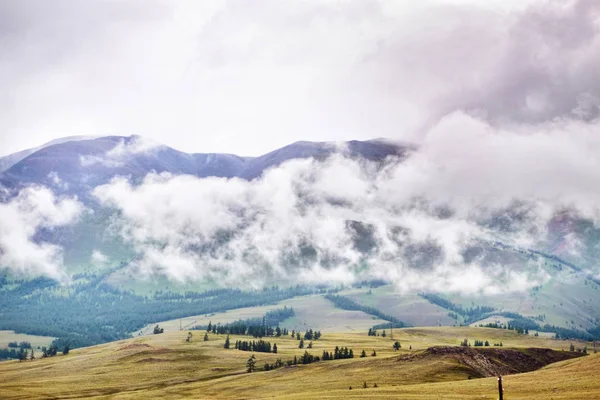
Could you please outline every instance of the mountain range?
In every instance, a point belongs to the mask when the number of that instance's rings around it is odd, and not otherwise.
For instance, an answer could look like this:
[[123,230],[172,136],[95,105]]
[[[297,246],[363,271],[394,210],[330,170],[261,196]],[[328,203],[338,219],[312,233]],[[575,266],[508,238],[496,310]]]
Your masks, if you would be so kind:
[[243,157],[231,154],[209,153],[185,153],[164,145],[152,142],[139,136],[121,137],[117,135],[97,138],[73,137],[55,140],[38,148],[26,150],[0,158],[0,184],[6,188],[13,189],[33,184],[49,186],[60,193],[79,195],[83,199],[87,199],[87,192],[97,186],[108,182],[115,176],[126,176],[137,182],[151,172],[192,175],[198,177],[218,177],[231,178],[236,177],[249,180],[255,179],[268,169],[280,165],[286,161],[305,158],[323,159],[334,153],[343,151],[348,156],[374,161],[382,161],[389,156],[405,157],[412,147],[384,140],[352,141],[341,143],[319,142],[297,142],[257,157]]
[[[230,154],[186,153],[138,136],[108,136],[96,138],[77,137],[60,139],[39,147],[0,158],[0,186],[0,203],[9,203],[24,187],[48,187],[59,198],[76,198],[89,210],[75,223],[63,226],[49,227],[42,225],[32,238],[37,243],[60,246],[66,270],[81,288],[78,300],[83,302],[92,290],[109,297],[121,293],[160,294],[162,290],[185,291],[219,287],[219,279],[228,277],[227,269],[220,270],[221,276],[211,275],[210,257],[217,257],[221,263],[233,259],[251,266],[243,273],[268,276],[276,270],[310,269],[313,264],[321,265],[324,271],[335,271],[339,264],[352,264],[353,271],[358,273],[385,261],[389,255],[376,238],[377,224],[356,212],[342,222],[351,243],[326,243],[328,234],[317,239],[308,235],[278,247],[277,266],[255,251],[253,239],[261,240],[268,253],[269,241],[277,241],[277,237],[260,238],[261,232],[275,234],[294,232],[295,226],[282,227],[284,231],[260,231],[279,216],[257,207],[250,212],[228,197],[228,218],[238,215],[242,221],[233,226],[221,215],[212,236],[203,237],[201,231],[188,228],[196,220],[193,203],[184,221],[177,221],[176,213],[163,215],[165,223],[154,228],[151,217],[142,227],[133,221],[127,231],[114,235],[124,210],[107,208],[93,193],[95,188],[114,182],[115,177],[125,177],[133,189],[152,173],[176,177],[217,178],[236,191],[236,182],[259,183],[268,172],[291,161],[313,159],[317,166],[336,155],[343,155],[345,160],[367,162],[375,177],[391,163],[403,163],[416,151],[416,147],[387,140],[352,141],[340,143],[316,142],[297,142],[257,157],[244,157]],[[466,244],[461,255],[466,265],[453,272],[458,280],[467,282],[470,263],[477,263],[493,273],[498,280],[510,280],[513,273],[540,271],[548,278],[540,286],[506,293],[489,292],[474,294],[448,293],[447,300],[430,294],[423,297],[456,320],[471,321],[469,307],[475,304],[490,304],[488,309],[511,318],[525,316],[528,324],[546,323],[586,335],[600,323],[600,280],[594,275],[600,232],[591,221],[579,218],[567,212],[555,215],[549,223],[547,233],[537,239],[534,247],[526,248],[503,241],[524,218],[516,206],[477,223],[499,235],[493,240],[481,238]],[[394,247],[395,254],[426,281],[444,255],[444,248],[432,241],[413,242],[404,227],[390,223],[385,234]],[[144,257],[144,252],[163,258],[161,262],[170,265],[172,275],[186,272],[190,263],[199,263],[202,271],[206,271],[207,282],[189,282],[155,276],[148,280],[139,279],[127,267],[131,262]],[[344,207],[344,197],[313,198],[301,188],[296,188],[299,204],[294,204],[295,223],[302,226],[304,213],[316,202],[324,201],[322,209],[334,213],[338,206]],[[383,291],[386,301],[379,306],[388,314],[411,323],[414,313],[400,292],[392,294]],[[26,307],[28,284],[9,276],[4,278],[12,284],[0,288],[7,301]],[[61,300],[62,290],[53,284],[44,289],[45,281],[34,281],[42,303],[44,290]],[[573,235],[577,237],[578,253],[564,251]],[[358,258],[346,258],[346,253],[334,252],[336,246],[343,246]],[[439,221],[448,221],[447,210],[434,210]],[[324,222],[311,229],[327,227],[327,214],[315,217]],[[148,229],[157,229],[155,233],[136,241],[135,235],[146,235]],[[325,184],[334,185],[345,176],[334,176]],[[176,242],[163,235],[164,231],[176,234]],[[505,276],[496,274],[498,267],[506,268]],[[287,185],[285,174],[283,180],[268,185]],[[478,316],[497,318],[492,311]],[[182,184],[195,185],[193,180],[182,180]],[[184,203],[173,203],[174,207],[189,207]],[[403,282],[403,276],[394,278],[397,284]],[[169,217],[179,226],[171,228]],[[235,262],[228,268],[240,268]],[[211,207],[210,197],[204,207]],[[231,253],[241,248],[239,255]],[[179,258],[168,259],[175,253]],[[176,196],[167,202],[176,202]],[[341,187],[344,192],[352,188]]]

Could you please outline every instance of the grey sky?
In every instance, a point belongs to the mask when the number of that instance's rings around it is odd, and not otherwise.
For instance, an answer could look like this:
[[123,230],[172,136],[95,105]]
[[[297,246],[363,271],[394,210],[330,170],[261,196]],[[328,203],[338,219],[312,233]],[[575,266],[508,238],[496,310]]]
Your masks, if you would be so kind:
[[459,108],[478,113],[494,123],[537,122],[572,113],[587,119],[597,116],[600,81],[595,70],[600,61],[597,2],[592,0],[570,1],[526,1],[450,0],[408,1],[361,0],[327,1],[134,1],[4,1],[0,5],[0,156],[63,136],[84,135],[139,134],[189,152],[228,152],[244,155],[257,155],[297,140],[343,140],[382,137],[415,140],[441,117]]

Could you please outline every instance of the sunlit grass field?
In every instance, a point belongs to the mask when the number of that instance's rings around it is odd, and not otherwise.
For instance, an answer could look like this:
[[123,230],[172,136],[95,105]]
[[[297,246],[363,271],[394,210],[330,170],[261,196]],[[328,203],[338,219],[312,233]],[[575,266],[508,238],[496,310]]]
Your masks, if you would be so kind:
[[[245,336],[231,336],[231,349],[224,349],[225,336],[211,334],[208,341],[203,341],[204,331],[194,331],[191,342],[185,342],[189,331],[178,331],[135,338],[71,351],[69,355],[24,362],[13,361],[0,363],[0,398],[13,399],[50,398],[146,399],[151,398],[243,398],[248,399],[271,398],[342,398],[353,397],[376,398],[458,399],[495,398],[496,382],[494,378],[468,379],[472,371],[450,358],[431,359],[407,356],[420,354],[426,348],[439,345],[457,346],[463,338],[503,342],[505,348],[549,347],[558,350],[568,350],[569,342],[523,335],[504,330],[464,327],[437,327],[394,330],[394,337],[370,337],[363,333],[324,333],[321,339],[313,342],[312,354],[321,356],[323,350],[332,351],[337,346],[346,346],[353,349],[356,358],[279,368],[273,371],[262,371],[264,363],[274,363],[278,357],[286,361],[303,354],[305,350],[298,348],[298,340],[288,337],[266,339],[278,346],[278,354],[255,352],[257,372],[246,373],[246,362],[252,353],[236,350],[232,347],[237,339],[253,340]],[[544,398],[565,399],[600,398],[600,359],[596,354],[552,365],[535,372],[505,377],[506,399]],[[391,345],[396,339],[402,343],[402,349],[396,353]],[[362,350],[366,351],[368,357],[358,358]],[[585,343],[574,343],[579,348]],[[371,357],[373,349],[378,354]],[[368,388],[362,389],[366,381]]]

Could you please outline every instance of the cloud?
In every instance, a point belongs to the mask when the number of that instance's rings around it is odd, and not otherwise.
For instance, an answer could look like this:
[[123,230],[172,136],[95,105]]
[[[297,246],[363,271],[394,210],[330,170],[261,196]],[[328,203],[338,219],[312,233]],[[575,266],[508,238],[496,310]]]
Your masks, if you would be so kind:
[[45,275],[58,280],[68,279],[62,264],[62,249],[54,244],[36,239],[36,235],[41,229],[50,230],[70,224],[78,218],[83,211],[83,207],[76,199],[64,198],[56,198],[49,189],[41,187],[30,187],[20,191],[18,195],[7,202],[0,204],[0,266],[4,267],[17,274],[30,275]]
[[[260,0],[249,5],[237,2],[154,4],[139,11],[136,6],[119,6],[130,20],[115,24],[108,12],[85,13],[86,18],[55,32],[61,20],[43,18],[51,28],[50,45],[78,36],[71,33],[83,31],[95,46],[74,46],[30,78],[13,79],[21,61],[38,55],[22,54],[0,66],[8,71],[2,79],[28,83],[17,89],[15,99],[36,99],[21,110],[8,100],[4,133],[14,136],[23,129],[65,131],[64,120],[70,128],[102,135],[112,131],[144,132],[188,150],[199,148],[246,154],[260,152],[297,139],[340,139],[384,136],[415,141],[418,147],[406,161],[390,159],[382,166],[337,155],[323,162],[297,159],[271,170],[255,181],[149,174],[140,185],[119,177],[92,192],[101,205],[118,211],[111,228],[138,251],[137,269],[143,274],[163,274],[175,280],[210,279],[229,285],[259,286],[270,281],[311,282],[349,282],[366,277],[388,278],[402,288],[451,290],[467,292],[521,290],[548,279],[540,264],[485,250],[496,240],[518,248],[544,246],[551,221],[562,211],[597,222],[600,218],[598,185],[600,87],[596,75],[600,46],[598,1],[530,1],[524,7],[495,9],[447,1],[408,6],[393,2],[359,1],[297,3],[289,7],[272,0]],[[134,143],[121,143],[101,157],[83,158],[80,164],[118,166],[130,156],[153,148]],[[585,253],[581,237],[571,233],[564,247],[574,255]],[[20,51],[36,41],[18,33],[14,48]],[[83,11],[58,7],[61,16]],[[34,15],[22,24],[36,27]],[[67,95],[55,98],[58,87]],[[20,33],[21,25],[6,25]],[[39,115],[34,121],[20,115]],[[94,10],[107,10],[99,2]]]
[[99,164],[111,168],[115,168],[123,166],[126,160],[133,155],[150,152],[155,149],[162,147],[162,145],[152,140],[138,136],[132,136],[131,139],[126,140],[122,139],[111,149],[102,155],[83,155],[78,158],[82,167],[87,167]]
[[[589,188],[598,180],[598,121],[588,122],[573,118],[535,124],[522,124],[513,129],[495,126],[484,120],[459,111],[444,118],[428,132],[421,146],[403,161],[391,158],[381,165],[345,157],[343,152],[324,160],[293,160],[269,171],[255,181],[149,174],[139,186],[121,177],[94,190],[94,195],[103,206],[116,209],[119,215],[112,228],[138,251],[137,269],[144,274],[163,274],[178,281],[209,279],[228,285],[260,286],[272,282],[346,283],[361,279],[378,278],[390,280],[402,289],[497,293],[508,290],[523,290],[546,281],[549,276],[539,261],[528,261],[509,254],[499,255],[489,249],[490,243],[498,241],[517,248],[543,248],[549,224],[558,213],[568,209],[580,216],[595,220],[600,216],[600,192]],[[570,237],[570,243],[577,243],[577,237]],[[580,252],[580,246],[570,246]]]
[[[193,2],[170,2],[154,0],[142,2],[92,2],[84,6],[68,1],[55,1],[52,7],[32,7],[27,1],[2,4],[0,54],[11,54],[0,61],[0,81],[6,95],[1,96],[4,152],[33,146],[58,135],[139,133],[184,150],[258,155],[297,140],[336,140],[388,137],[420,139],[414,132],[434,124],[440,117],[458,109],[480,110],[497,122],[508,120],[535,121],[570,112],[577,104],[598,97],[598,85],[594,77],[598,42],[596,1],[451,1],[395,2],[371,0],[314,1],[282,6],[277,0]],[[584,114],[597,112],[591,106]]]
[[[596,67],[600,61],[600,28],[598,23],[600,4],[593,0],[539,1],[522,10],[506,14],[469,7],[439,7],[432,10],[427,21],[419,27],[409,27],[405,35],[398,34],[385,37],[367,61],[372,73],[376,73],[391,84],[388,89],[393,97],[411,97],[422,117],[425,131],[436,124],[439,119],[452,112],[462,110],[482,116],[494,125],[508,125],[521,122],[537,123],[560,117],[577,117],[588,120],[598,117],[600,88],[596,75]],[[440,26],[438,21],[443,19],[444,23]]]
[[91,255],[90,258],[92,265],[101,267],[106,265],[108,263],[109,259],[107,255],[98,250],[93,250]]

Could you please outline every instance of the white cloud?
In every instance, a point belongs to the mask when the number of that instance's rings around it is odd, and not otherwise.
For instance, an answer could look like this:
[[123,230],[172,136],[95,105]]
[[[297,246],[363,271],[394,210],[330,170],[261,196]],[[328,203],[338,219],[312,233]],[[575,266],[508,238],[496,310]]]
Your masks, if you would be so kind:
[[108,263],[109,259],[107,255],[98,250],[93,250],[91,255],[90,258],[92,265],[97,266],[104,266]]
[[[0,54],[11,54],[0,60],[0,83],[4,89],[1,141],[6,152],[34,146],[57,135],[139,133],[184,150],[258,155],[297,140],[339,140],[390,137],[419,139],[420,127],[433,125],[441,116],[459,109],[480,110],[496,123],[516,120],[537,121],[571,113],[586,92],[591,99],[600,95],[596,74],[599,40],[597,25],[598,2],[594,0],[567,1],[440,1],[402,2],[370,0],[316,1],[283,4],[278,0],[189,2],[95,2],[83,4],[56,0],[51,7],[32,7],[20,1],[3,4],[0,25],[6,27]],[[580,116],[598,115],[593,107],[579,107]]]
[[111,168],[121,167],[130,156],[143,153],[147,153],[163,146],[162,145],[152,140],[138,136],[133,136],[130,138],[121,140],[111,149],[102,155],[84,155],[80,156],[80,163],[82,167],[87,167],[99,164]]
[[40,229],[50,230],[67,225],[75,221],[83,211],[83,207],[76,199],[62,198],[56,198],[48,188],[30,187],[20,191],[18,195],[6,203],[0,203],[0,266],[5,267],[18,274],[46,275],[59,280],[67,279],[62,263],[62,248],[45,241],[36,239],[36,235]]
[[[549,221],[561,210],[570,209],[589,218],[597,217],[600,192],[590,189],[590,184],[597,180],[599,144],[596,123],[567,119],[548,123],[519,125],[512,130],[496,127],[464,113],[454,113],[441,120],[427,135],[421,147],[405,161],[389,160],[383,170],[371,163],[336,155],[323,162],[312,160],[294,160],[266,172],[262,178],[250,182],[238,179],[205,178],[149,174],[141,185],[132,185],[124,177],[96,188],[94,194],[103,205],[120,210],[115,228],[142,255],[137,264],[142,273],[166,275],[175,280],[214,279],[224,284],[257,286],[276,280],[345,282],[372,277],[390,279],[403,289],[427,289],[495,293],[507,290],[522,290],[545,281],[549,276],[537,263],[489,261],[482,255],[466,261],[465,250],[498,240],[519,247],[534,247],[545,238]],[[356,243],[357,232],[362,231],[362,243]],[[362,221],[364,225],[353,225],[352,221]]]

